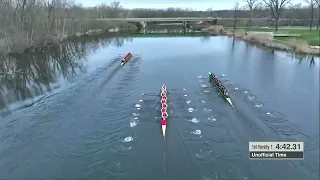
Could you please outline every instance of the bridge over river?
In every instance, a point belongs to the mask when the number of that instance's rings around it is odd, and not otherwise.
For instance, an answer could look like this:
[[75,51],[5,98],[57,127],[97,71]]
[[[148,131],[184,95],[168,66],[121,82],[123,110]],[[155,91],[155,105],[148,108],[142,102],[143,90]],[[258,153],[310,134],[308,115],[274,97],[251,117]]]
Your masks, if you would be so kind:
[[[171,17],[167,18],[101,18],[96,20],[109,21],[123,21],[138,22],[143,22],[141,21],[149,22],[159,22],[184,21],[191,21],[196,22],[201,21],[205,21],[224,20],[232,20],[235,18],[231,18],[213,17]],[[252,20],[256,20],[263,19],[267,20],[267,18],[252,18]],[[249,20],[249,18],[236,18],[239,20]],[[288,20],[286,19],[278,19],[281,20]]]
[[[151,24],[149,23],[155,24],[166,23],[167,26],[169,22],[173,24],[171,25],[175,25],[180,22],[184,31],[188,28],[189,28],[188,25],[193,24],[199,22],[212,22],[215,24],[221,24],[222,21],[232,21],[235,19],[233,18],[213,17],[167,17],[165,18],[104,18],[96,19],[94,20],[105,21],[122,21],[135,23],[139,23],[144,29],[147,28],[147,24]],[[252,22],[257,21],[257,22],[262,20],[264,25],[269,24],[269,19],[267,18],[252,18]],[[299,21],[302,19],[279,19],[279,22]],[[249,21],[249,18],[237,18],[238,21],[245,21],[243,22]]]
[[97,19],[95,20],[108,21],[120,21],[133,22],[140,23],[144,29],[147,27],[147,23],[169,23],[167,22],[175,23],[173,22],[177,23],[177,22],[181,23],[184,30],[188,28],[188,22],[194,22],[209,21],[213,22],[219,20],[219,18],[213,17],[171,17],[169,18],[105,18]]

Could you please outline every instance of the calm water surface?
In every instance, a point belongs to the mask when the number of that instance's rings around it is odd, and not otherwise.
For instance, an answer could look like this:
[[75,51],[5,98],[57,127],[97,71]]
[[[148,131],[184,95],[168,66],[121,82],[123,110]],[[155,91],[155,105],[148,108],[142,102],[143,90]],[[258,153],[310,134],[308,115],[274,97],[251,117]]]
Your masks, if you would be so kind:
[[[70,41],[48,52],[36,55],[28,55],[0,61],[0,94],[0,179],[107,179],[118,180],[122,179],[147,180],[214,180],[231,179],[314,180],[319,179],[319,60],[300,59],[287,54],[259,48],[230,38],[217,36],[208,38],[198,37],[160,37],[120,38],[92,37]],[[300,161],[248,161],[248,141],[305,141],[305,159]],[[172,90],[169,99],[170,118],[165,142],[162,137],[158,120],[159,112],[158,98],[152,94],[158,93],[163,82]],[[209,71],[219,75],[230,92],[235,109],[225,102],[207,82],[207,75]],[[123,67],[119,66],[120,57],[128,52],[136,54],[132,60]],[[192,107],[195,112],[188,112]]]

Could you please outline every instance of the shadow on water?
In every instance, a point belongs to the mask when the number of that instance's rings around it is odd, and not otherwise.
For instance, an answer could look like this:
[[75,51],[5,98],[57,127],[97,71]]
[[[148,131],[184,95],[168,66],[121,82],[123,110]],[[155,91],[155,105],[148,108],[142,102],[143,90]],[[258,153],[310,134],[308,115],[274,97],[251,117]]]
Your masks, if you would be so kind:
[[309,67],[313,67],[315,64],[315,60],[314,56],[309,56],[311,55],[305,56],[294,55],[293,54],[292,59],[295,58],[299,60],[299,64],[302,64],[303,61],[308,61],[309,63]]
[[68,86],[79,75],[88,73],[85,63],[87,61],[86,57],[90,54],[95,53],[99,48],[111,46],[122,47],[126,41],[131,41],[132,39],[128,37],[113,37],[101,35],[85,37],[71,39],[56,46],[50,47],[47,52],[31,54],[20,54],[10,57],[0,57],[0,115],[5,116],[11,113],[12,111],[30,106],[39,101],[47,95],[55,90],[61,89],[64,86]]

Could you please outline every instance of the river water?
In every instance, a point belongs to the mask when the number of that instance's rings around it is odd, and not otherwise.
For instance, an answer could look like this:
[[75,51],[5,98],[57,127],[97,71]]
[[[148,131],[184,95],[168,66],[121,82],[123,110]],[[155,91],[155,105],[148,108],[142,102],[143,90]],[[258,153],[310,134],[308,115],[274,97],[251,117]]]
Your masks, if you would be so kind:
[[[231,179],[314,180],[319,179],[319,59],[298,58],[282,52],[276,52],[247,44],[242,41],[220,36],[210,37],[139,37],[113,38],[101,36],[95,36],[71,40],[45,53],[34,55],[26,55],[1,61],[0,132],[0,179],[64,179],[157,180],[214,180]],[[261,161],[248,159],[248,141],[303,141],[305,145],[305,159],[296,161]],[[165,142],[162,137],[159,122],[158,98],[153,94],[158,93],[162,84],[166,84],[170,92],[169,103],[169,121]],[[207,83],[207,76],[209,71],[219,75],[230,93],[234,109]],[[120,57],[131,51],[135,57],[124,66],[119,66]]]

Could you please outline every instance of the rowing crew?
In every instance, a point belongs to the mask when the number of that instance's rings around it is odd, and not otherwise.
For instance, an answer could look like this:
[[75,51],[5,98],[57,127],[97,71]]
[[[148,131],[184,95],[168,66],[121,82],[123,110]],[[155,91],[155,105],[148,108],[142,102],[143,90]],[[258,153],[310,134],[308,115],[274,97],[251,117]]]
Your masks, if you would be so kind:
[[223,95],[228,97],[228,94],[227,90],[217,77],[216,75],[213,75],[213,81],[217,84],[218,88],[222,91]]
[[123,59],[121,62],[122,63],[124,63],[128,61],[132,56],[133,55],[129,52]]
[[167,109],[168,105],[167,107],[167,90],[165,85],[164,84],[161,88],[161,94],[160,92],[161,98],[161,115],[162,119],[161,122],[163,137],[165,137],[167,121],[168,116]]

